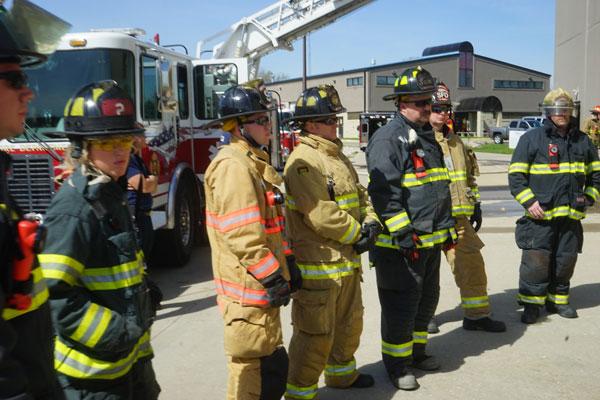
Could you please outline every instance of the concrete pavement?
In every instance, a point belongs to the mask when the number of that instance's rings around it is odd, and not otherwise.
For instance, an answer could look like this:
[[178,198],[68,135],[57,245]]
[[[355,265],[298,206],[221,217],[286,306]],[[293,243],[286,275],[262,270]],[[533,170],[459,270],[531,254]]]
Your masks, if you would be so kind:
[[[600,357],[599,334],[600,324],[600,271],[598,267],[600,232],[600,215],[593,212],[584,220],[585,240],[583,253],[579,258],[572,284],[571,301],[579,313],[579,319],[569,320],[542,311],[539,324],[528,326],[520,322],[520,310],[516,301],[520,252],[514,242],[514,225],[521,211],[507,191],[507,170],[510,156],[478,153],[481,170],[479,180],[483,201],[484,218],[480,236],[486,244],[483,254],[487,264],[488,290],[494,318],[507,322],[508,331],[504,333],[471,332],[462,329],[462,313],[459,293],[447,263],[442,261],[440,302],[436,316],[441,332],[429,337],[428,352],[440,358],[442,369],[433,373],[416,372],[421,388],[413,392],[398,391],[390,384],[381,361],[379,325],[379,308],[374,271],[369,270],[366,254],[363,258],[364,271],[363,300],[365,309],[364,328],[356,358],[360,371],[372,374],[377,382],[373,388],[358,390],[341,390],[325,388],[321,379],[319,394],[321,399],[341,400],[368,399],[520,399],[537,400],[600,398],[600,380],[597,373]],[[227,376],[226,358],[223,354],[223,322],[216,304],[208,247],[197,247],[190,263],[179,269],[155,269],[150,271],[166,294],[163,307],[153,328],[154,366],[163,391],[160,399],[224,399]],[[348,145],[345,150],[356,166],[362,181],[367,183],[363,152]],[[286,345],[291,337],[290,306],[281,309]]]

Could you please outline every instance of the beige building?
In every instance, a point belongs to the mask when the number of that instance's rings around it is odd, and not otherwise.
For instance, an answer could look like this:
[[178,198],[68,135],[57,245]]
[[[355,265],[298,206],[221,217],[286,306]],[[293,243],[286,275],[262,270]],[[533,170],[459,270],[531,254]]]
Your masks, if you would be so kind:
[[[476,54],[470,41],[428,48],[423,51],[422,58],[391,64],[337,72],[307,77],[307,87],[323,84],[333,84],[339,92],[342,103],[348,111],[343,116],[340,126],[340,134],[346,138],[354,138],[358,136],[359,117],[361,113],[370,112],[395,111],[393,101],[383,101],[382,97],[392,92],[395,79],[407,68],[420,65],[431,73],[434,78],[445,83],[450,90],[455,112],[455,130],[464,134],[475,136],[483,136],[487,131],[488,126],[505,125],[511,119],[521,118],[522,116],[540,114],[538,106],[549,89],[550,75]],[[282,103],[292,108],[302,90],[302,78],[296,78],[267,84],[269,90],[273,90],[279,93]]]
[[560,87],[570,92],[573,96],[574,100],[579,101],[581,109],[580,128],[585,119],[590,116],[589,110],[600,104],[600,0],[556,0],[555,50],[554,69],[554,87]]

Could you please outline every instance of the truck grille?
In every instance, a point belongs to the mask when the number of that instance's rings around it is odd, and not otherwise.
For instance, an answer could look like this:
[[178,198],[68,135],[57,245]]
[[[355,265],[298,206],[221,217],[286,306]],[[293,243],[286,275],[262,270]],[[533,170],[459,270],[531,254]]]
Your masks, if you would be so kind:
[[24,213],[44,213],[49,206],[51,199],[54,194],[54,188],[53,159],[47,155],[13,155],[10,173],[8,179],[9,191],[11,196],[22,209]]

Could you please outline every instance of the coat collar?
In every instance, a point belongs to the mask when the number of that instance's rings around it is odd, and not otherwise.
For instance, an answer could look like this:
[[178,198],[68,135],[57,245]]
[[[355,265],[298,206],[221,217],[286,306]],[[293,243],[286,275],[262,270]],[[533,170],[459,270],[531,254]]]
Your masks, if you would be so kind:
[[304,132],[300,137],[300,142],[321,151],[327,155],[336,156],[342,151],[343,145],[340,139],[336,139],[335,141],[331,141],[310,133]]

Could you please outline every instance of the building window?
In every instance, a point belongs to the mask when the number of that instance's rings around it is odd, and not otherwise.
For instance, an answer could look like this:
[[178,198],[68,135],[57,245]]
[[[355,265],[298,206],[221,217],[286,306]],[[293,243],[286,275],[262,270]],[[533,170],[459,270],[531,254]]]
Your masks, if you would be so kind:
[[363,85],[363,77],[356,77],[352,78],[347,78],[347,86],[359,86]]
[[394,85],[397,78],[393,76],[377,76],[377,85],[388,85],[392,86]]
[[473,52],[460,52],[459,57],[459,87],[473,87]]
[[543,81],[537,81],[529,80],[525,81],[509,80],[494,80],[494,88],[497,89],[537,89],[541,90],[544,89],[543,85]]

